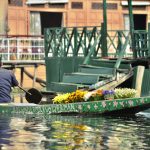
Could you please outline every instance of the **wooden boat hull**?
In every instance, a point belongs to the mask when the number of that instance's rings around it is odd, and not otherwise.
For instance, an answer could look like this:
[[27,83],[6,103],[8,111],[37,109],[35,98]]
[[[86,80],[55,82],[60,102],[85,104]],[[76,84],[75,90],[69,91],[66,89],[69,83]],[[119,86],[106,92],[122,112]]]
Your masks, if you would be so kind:
[[130,113],[131,114],[136,113],[145,109],[146,109],[150,108],[150,97],[143,97],[141,98],[134,98],[115,100],[109,100],[97,101],[77,103],[63,104],[54,104],[40,105],[32,104],[26,103],[28,104],[21,103],[17,104],[13,103],[9,104],[0,104],[0,114],[45,114],[70,114],[74,113],[79,114],[120,114],[122,115]]

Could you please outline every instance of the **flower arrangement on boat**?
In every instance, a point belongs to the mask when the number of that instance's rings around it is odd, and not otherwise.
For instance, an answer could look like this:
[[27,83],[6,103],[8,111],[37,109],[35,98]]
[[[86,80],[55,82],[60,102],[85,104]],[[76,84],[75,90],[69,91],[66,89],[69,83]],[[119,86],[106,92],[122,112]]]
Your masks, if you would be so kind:
[[74,91],[76,92],[61,94],[57,95],[53,100],[53,103],[58,104],[63,104],[79,102],[94,101],[106,100],[121,99],[128,98],[132,98],[136,97],[137,91],[135,89],[125,88],[117,88],[113,90],[105,90],[99,89],[95,91],[91,92],[79,90]]
[[61,104],[64,103],[69,103],[80,102],[84,102],[84,96],[88,91],[75,90],[77,91],[70,93],[60,94],[53,99],[53,103]]
[[115,94],[114,97],[115,95],[115,99],[121,99],[128,98],[132,98],[136,97],[137,93],[138,92],[134,89],[126,88],[117,88],[114,90]]

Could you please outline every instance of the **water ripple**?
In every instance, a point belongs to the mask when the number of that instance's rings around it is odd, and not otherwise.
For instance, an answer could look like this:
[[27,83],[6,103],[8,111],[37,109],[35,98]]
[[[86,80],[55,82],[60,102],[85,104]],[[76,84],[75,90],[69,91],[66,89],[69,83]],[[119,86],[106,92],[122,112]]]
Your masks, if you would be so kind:
[[29,150],[33,149],[40,150],[48,149],[53,150],[76,150],[74,149],[81,150],[98,150],[109,149],[126,150],[148,149],[150,146],[150,132],[149,134],[150,126],[150,121],[145,117],[138,115],[134,117],[125,117],[127,118],[119,117],[98,117],[92,116],[94,117],[66,116],[30,116],[32,115],[26,116],[12,116],[0,115],[0,144],[1,148],[7,149],[11,149],[20,150],[20,149]]

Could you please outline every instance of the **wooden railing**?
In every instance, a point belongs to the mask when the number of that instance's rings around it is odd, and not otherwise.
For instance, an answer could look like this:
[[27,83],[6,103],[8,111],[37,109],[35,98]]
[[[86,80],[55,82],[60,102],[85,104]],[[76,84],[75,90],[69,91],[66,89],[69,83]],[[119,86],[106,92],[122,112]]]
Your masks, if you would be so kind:
[[0,55],[1,55],[3,60],[5,61],[16,60],[43,60],[45,56],[44,49],[44,38],[41,36],[8,36],[9,35],[5,36],[0,35]]

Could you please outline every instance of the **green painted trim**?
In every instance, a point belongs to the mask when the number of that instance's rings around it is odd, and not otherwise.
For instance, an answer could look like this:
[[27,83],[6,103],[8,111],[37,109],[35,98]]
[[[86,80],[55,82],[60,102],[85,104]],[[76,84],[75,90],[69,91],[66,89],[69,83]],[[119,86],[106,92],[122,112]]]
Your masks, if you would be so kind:
[[148,57],[150,57],[150,23],[148,23]]
[[129,15],[130,27],[131,41],[131,49],[133,50],[133,54],[134,58],[137,58],[137,53],[135,49],[135,43],[134,39],[135,41],[134,36],[134,32],[133,34],[134,30],[134,20],[133,13],[132,0],[128,0],[128,7]]
[[146,104],[150,104],[150,97],[144,97],[140,98],[134,98],[115,100],[105,100],[101,101],[83,102],[78,103],[62,104],[52,104],[44,105],[28,104],[30,103],[24,104],[12,104],[14,103],[8,104],[0,104],[0,114],[51,114],[70,113],[75,113],[84,114],[84,113],[88,114],[92,113],[91,114],[95,113],[100,114],[113,111],[125,109],[125,108],[129,108],[141,106]]
[[102,33],[103,37],[102,46],[102,57],[107,57],[108,55],[107,40],[107,0],[103,0],[103,25],[102,23],[103,28],[101,29],[103,29]]

